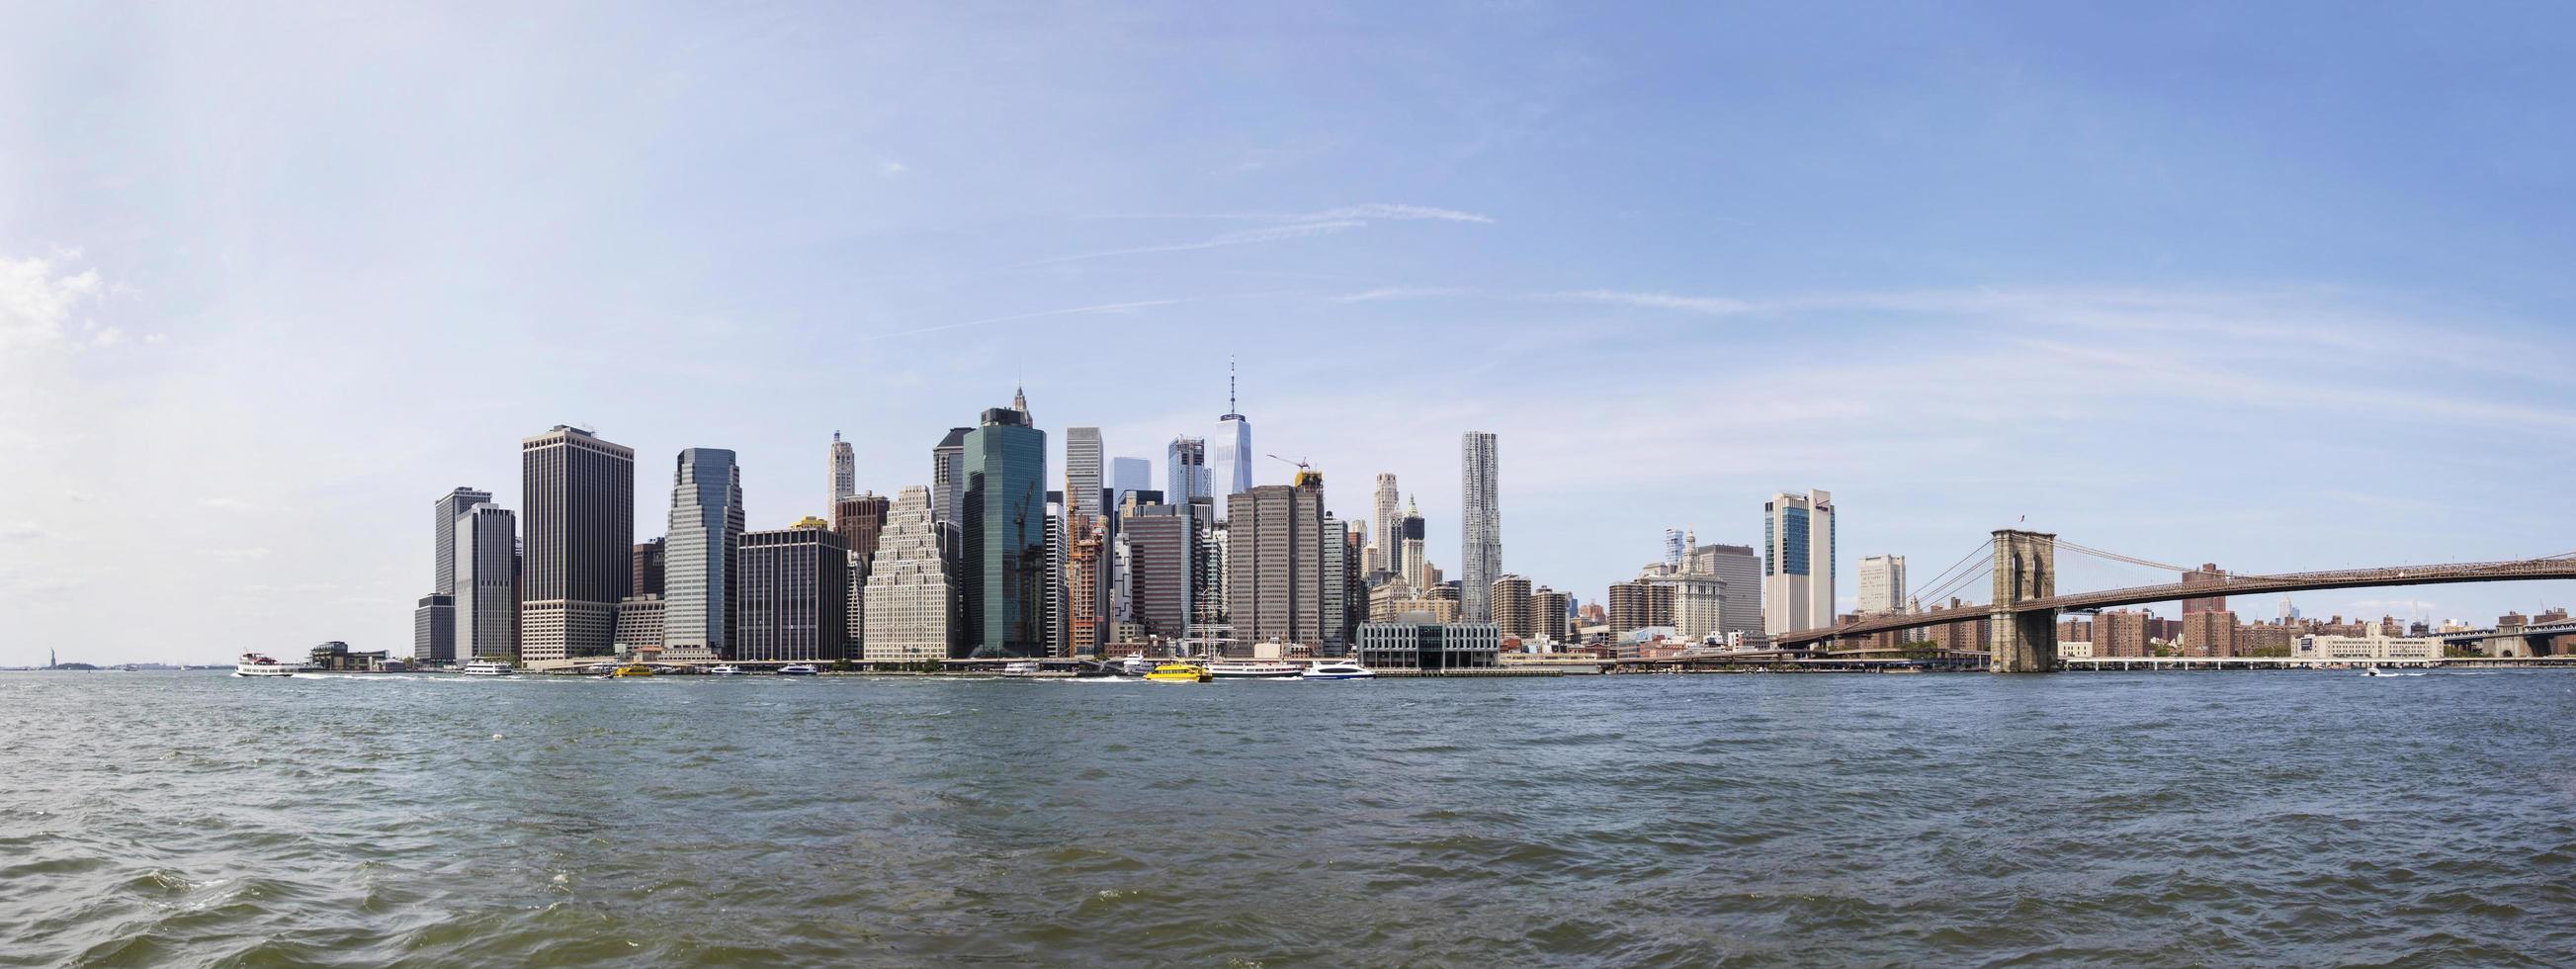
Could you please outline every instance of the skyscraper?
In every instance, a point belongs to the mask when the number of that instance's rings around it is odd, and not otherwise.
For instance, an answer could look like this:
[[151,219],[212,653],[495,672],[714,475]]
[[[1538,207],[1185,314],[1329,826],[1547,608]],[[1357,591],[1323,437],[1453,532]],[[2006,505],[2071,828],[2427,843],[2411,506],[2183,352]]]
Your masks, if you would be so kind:
[[932,485],[929,490],[933,504],[934,522],[954,528],[961,522],[965,479],[963,467],[964,440],[973,428],[960,427],[950,429],[933,451]]
[[1175,505],[1185,504],[1192,498],[1212,497],[1210,471],[1207,461],[1206,442],[1201,438],[1183,436],[1175,438],[1167,447],[1167,463],[1166,502]]
[[449,662],[456,656],[456,618],[454,613],[455,553],[456,520],[475,506],[491,502],[490,493],[467,487],[457,487],[435,500],[433,537],[434,559],[431,593],[421,599],[415,617],[414,659],[423,662]]
[[1136,457],[1115,457],[1110,459],[1107,486],[1109,493],[1109,507],[1113,509],[1135,492],[1153,490],[1150,461],[1146,458]]
[[1067,427],[1065,431],[1065,496],[1069,513],[1075,520],[1086,521],[1100,517],[1103,511],[1104,465],[1103,443],[1098,427]]
[[521,655],[515,637],[518,625],[516,520],[512,513],[493,504],[475,504],[451,523],[453,562],[450,584],[455,598],[455,631],[453,651],[445,660],[464,662],[479,658],[510,660]]
[[849,655],[859,656],[864,634],[864,590],[888,517],[889,502],[885,497],[869,492],[840,498],[835,502],[832,514],[832,530],[839,535],[849,554],[849,572],[847,616]]
[[1107,619],[1100,608],[1101,598],[1086,592],[1101,587],[1107,531],[1102,519],[1081,519],[1068,549],[1064,571],[1068,591],[1066,629],[1060,656],[1085,657],[1096,655],[1106,633]]
[[736,583],[739,546],[746,522],[739,471],[733,450],[690,447],[676,457],[666,540],[664,592],[664,645],[666,658],[705,661],[731,658],[738,603]]
[[631,570],[630,595],[659,595],[664,593],[667,545],[664,537],[656,537],[634,546],[631,555]]
[[1804,496],[1778,492],[1765,505],[1764,607],[1767,631],[1774,634],[1833,625],[1835,602],[1835,509],[1829,492],[1813,489]]
[[1194,614],[1201,554],[1201,530],[1192,516],[1198,505],[1185,504],[1141,507],[1125,518],[1121,531],[1130,553],[1130,599],[1134,621],[1145,627],[1148,634],[1172,640],[1186,635]]
[[633,539],[633,451],[571,426],[559,425],[522,441],[523,499],[526,504],[524,596],[521,607],[520,659],[533,663],[612,654],[615,605],[629,593]]
[[943,531],[934,521],[930,489],[920,485],[901,488],[890,508],[864,590],[862,653],[869,662],[915,662],[949,657],[954,604],[946,566],[949,552],[941,546]]
[[1399,537],[1397,533],[1399,494],[1396,474],[1379,472],[1376,476],[1370,530],[1371,543],[1365,571],[1373,573],[1395,571]]
[[789,528],[745,532],[741,535],[735,580],[737,628],[730,658],[749,661],[828,661],[846,658],[848,549],[823,519],[808,516]]
[[1227,593],[1234,634],[1239,641],[1323,644],[1324,523],[1322,475],[1302,469],[1291,486],[1259,486],[1246,490],[1228,522]]
[[1668,528],[1664,532],[1664,544],[1663,561],[1668,567],[1680,568],[1689,547],[1683,530]]
[[836,502],[842,498],[856,494],[854,453],[851,445],[842,440],[840,432],[835,430],[830,450],[830,480],[829,501]]
[[1015,407],[984,410],[981,425],[963,436],[963,528],[965,548],[961,586],[965,605],[966,641],[962,650],[970,657],[1040,657],[1050,650],[1043,631],[1048,610],[1045,509],[1047,459],[1045,434],[1032,426],[1022,397],[1015,393]]
[[1536,622],[1531,614],[1532,588],[1528,580],[1520,576],[1507,574],[1496,579],[1491,586],[1489,600],[1495,613],[1494,621],[1504,639],[1534,639],[1537,634]]
[[1702,545],[1692,544],[1685,560],[1684,572],[1717,576],[1724,584],[1718,632],[1758,634],[1765,630],[1762,596],[1764,587],[1762,557],[1751,546],[1719,544]]
[[1491,585],[1501,574],[1502,551],[1497,494],[1497,437],[1494,433],[1467,431],[1462,437],[1462,543],[1461,548],[1462,622],[1487,622],[1492,620]]
[[1230,518],[1232,514],[1230,503],[1231,496],[1247,491],[1252,487],[1252,445],[1248,420],[1240,413],[1236,398],[1232,363],[1229,367],[1229,412],[1221,416],[1214,444],[1211,467],[1216,479],[1219,517]]
[[1857,576],[1858,597],[1857,608],[1862,614],[1884,614],[1901,612],[1907,599],[1905,557],[1898,555],[1866,556],[1859,561]]
[[1396,542],[1398,575],[1418,594],[1426,590],[1431,583],[1425,552],[1425,523],[1412,499],[1408,497],[1405,511],[1398,521]]

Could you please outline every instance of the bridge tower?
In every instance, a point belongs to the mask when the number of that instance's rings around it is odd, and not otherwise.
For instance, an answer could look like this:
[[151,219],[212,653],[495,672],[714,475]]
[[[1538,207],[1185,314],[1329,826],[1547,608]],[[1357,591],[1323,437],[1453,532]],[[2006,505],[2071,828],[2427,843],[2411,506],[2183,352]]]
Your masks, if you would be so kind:
[[2058,667],[2056,609],[2022,610],[2016,604],[2055,596],[2054,534],[2014,529],[1993,531],[1993,591],[1989,619],[1990,672],[2000,673],[2049,672]]

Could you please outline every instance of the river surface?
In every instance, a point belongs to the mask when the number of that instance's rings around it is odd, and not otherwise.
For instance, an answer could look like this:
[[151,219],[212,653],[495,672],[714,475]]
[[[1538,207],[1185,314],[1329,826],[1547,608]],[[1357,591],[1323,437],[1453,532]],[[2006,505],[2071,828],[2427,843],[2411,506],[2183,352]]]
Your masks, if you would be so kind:
[[0,691],[0,965],[900,965],[962,962],[1155,965],[1840,964],[2567,964],[2576,961],[2576,672],[2483,670],[2389,679],[2318,673],[1827,676],[1771,675],[1184,685],[702,677],[620,681],[419,677],[247,680],[211,673],[3,673]]

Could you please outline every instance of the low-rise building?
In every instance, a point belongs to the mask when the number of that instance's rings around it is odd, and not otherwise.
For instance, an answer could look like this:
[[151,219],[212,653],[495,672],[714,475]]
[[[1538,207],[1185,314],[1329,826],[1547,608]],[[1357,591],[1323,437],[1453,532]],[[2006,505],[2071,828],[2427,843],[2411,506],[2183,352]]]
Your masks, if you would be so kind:
[[1361,663],[1374,669],[1435,670],[1498,667],[1501,634],[1497,623],[1433,622],[1427,613],[1415,613],[1398,622],[1373,622],[1360,624],[1358,634]]
[[2436,637],[2390,636],[2387,630],[2374,626],[2358,636],[2315,634],[2301,636],[2294,642],[2292,655],[2297,658],[2324,661],[2411,661],[2437,659],[2443,656],[2443,642]]

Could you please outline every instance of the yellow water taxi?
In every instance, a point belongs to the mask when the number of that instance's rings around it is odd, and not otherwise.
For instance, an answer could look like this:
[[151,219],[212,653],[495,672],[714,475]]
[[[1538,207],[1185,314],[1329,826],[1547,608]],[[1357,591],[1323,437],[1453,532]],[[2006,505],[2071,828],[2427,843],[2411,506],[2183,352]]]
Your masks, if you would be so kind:
[[1203,667],[1187,663],[1166,663],[1157,666],[1154,670],[1146,675],[1145,679],[1152,682],[1199,683],[1208,682],[1213,678],[1211,673]]
[[654,676],[654,670],[650,666],[635,665],[618,666],[608,674],[613,678],[644,677]]

